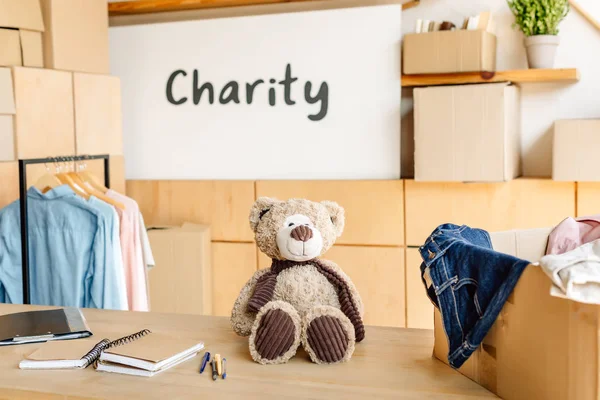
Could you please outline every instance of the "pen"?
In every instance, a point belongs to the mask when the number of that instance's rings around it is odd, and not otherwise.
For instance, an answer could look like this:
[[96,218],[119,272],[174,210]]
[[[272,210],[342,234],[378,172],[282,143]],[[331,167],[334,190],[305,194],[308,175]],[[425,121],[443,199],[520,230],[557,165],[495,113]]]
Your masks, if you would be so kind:
[[226,371],[226,358],[223,358],[222,360],[223,370],[222,379],[225,379],[227,374]]
[[215,354],[214,359],[216,363],[216,366],[218,375],[222,375],[222,359],[220,354]]
[[216,361],[215,363],[214,357],[211,363],[212,371],[212,378],[213,380],[217,380],[218,375],[216,365]]
[[199,373],[200,371],[201,375],[205,369],[207,363],[210,359],[210,352],[206,351],[204,355],[202,361],[202,362]]

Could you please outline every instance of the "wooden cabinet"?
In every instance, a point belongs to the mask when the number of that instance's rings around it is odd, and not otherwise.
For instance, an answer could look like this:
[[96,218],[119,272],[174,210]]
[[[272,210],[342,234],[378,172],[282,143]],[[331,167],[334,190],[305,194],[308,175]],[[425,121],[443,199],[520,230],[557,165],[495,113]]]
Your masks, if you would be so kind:
[[[399,247],[380,247],[336,245],[322,257],[334,261],[350,277],[361,295],[365,308],[364,322],[368,325],[404,327],[406,322],[405,313],[405,283],[404,260],[404,249]],[[260,252],[259,259],[259,269],[270,267],[271,260]]]
[[407,180],[405,186],[406,226],[407,246],[420,246],[437,226],[443,223],[465,224],[491,231],[548,227],[556,225],[564,218],[575,214],[575,182],[557,182],[547,179],[520,178],[509,182],[501,183],[432,183]]
[[428,297],[423,283],[421,279],[420,267],[422,260],[417,248],[408,248],[406,251],[406,286],[407,300],[406,304],[407,312],[407,321],[406,326],[409,328],[434,329],[434,307]]
[[577,216],[579,217],[600,214],[600,182],[577,182]]
[[147,225],[180,225],[186,222],[211,225],[212,240],[216,241],[239,242],[253,242],[253,234],[249,226],[248,218],[251,207],[254,202],[254,181],[157,181],[128,180],[126,194],[137,201],[144,216]]
[[306,198],[313,201],[329,200],[338,202],[345,210],[346,222],[343,235],[335,243],[340,244],[365,245],[382,245],[399,246],[404,245],[403,181],[399,180],[391,181],[257,181],[256,186],[256,197],[268,196],[284,200],[291,198]]
[[242,288],[257,270],[257,259],[256,246],[252,243],[234,243],[212,242],[212,257],[213,297],[213,315],[230,317],[234,302],[235,302]]

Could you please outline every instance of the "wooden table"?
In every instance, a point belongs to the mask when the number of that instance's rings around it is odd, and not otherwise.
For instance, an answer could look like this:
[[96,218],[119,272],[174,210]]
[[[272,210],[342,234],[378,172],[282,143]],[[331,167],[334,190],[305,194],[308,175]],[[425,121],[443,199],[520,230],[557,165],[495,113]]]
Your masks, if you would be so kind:
[[[32,352],[39,344],[0,347],[0,399],[70,399],[115,398],[173,399],[194,398],[231,399],[274,398],[348,399],[357,398],[371,400],[384,398],[403,399],[425,399],[494,398],[492,394],[442,363],[432,358],[433,332],[423,330],[371,327],[367,327],[366,340],[358,345],[351,362],[339,365],[322,366],[311,363],[303,350],[286,365],[264,366],[254,363],[249,355],[247,339],[234,335],[227,318],[167,314],[111,311],[86,309],[84,314],[96,338],[116,338],[147,328],[153,331],[182,338],[191,338],[204,341],[209,352],[221,354],[227,358],[228,376],[226,380],[211,381],[210,373],[198,374],[200,356],[152,378],[144,378],[97,372],[92,367],[82,370],[44,371],[20,370],[18,364],[25,354]],[[0,314],[41,309],[45,307],[0,304]]]

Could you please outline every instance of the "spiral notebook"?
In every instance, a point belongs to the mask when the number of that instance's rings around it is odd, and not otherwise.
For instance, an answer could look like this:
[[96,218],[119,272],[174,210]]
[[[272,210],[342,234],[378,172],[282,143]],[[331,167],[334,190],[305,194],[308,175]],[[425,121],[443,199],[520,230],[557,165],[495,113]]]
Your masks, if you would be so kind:
[[112,341],[108,339],[104,339],[99,342],[91,339],[84,339],[64,341],[55,341],[47,342],[20,362],[19,368],[24,369],[72,369],[85,368],[98,360],[102,352],[108,349],[129,343],[149,334],[150,330],[143,330],[134,334]]
[[152,376],[173,367],[194,357],[204,348],[204,344],[195,340],[183,339],[178,339],[168,336],[157,334],[150,334],[118,347],[112,347],[103,352],[96,367],[98,371],[117,373],[140,376]]

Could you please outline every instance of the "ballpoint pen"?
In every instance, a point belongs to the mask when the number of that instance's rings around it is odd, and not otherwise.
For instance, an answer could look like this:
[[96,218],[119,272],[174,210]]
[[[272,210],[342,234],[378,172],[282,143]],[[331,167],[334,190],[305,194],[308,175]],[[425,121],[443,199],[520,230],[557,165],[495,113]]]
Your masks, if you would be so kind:
[[214,356],[214,360],[216,364],[216,367],[218,375],[222,375],[222,359],[220,354],[215,354]]
[[217,380],[218,374],[216,366],[216,361],[215,363],[214,357],[211,363],[212,371],[212,378],[213,380]]
[[225,379],[227,375],[226,368],[226,358],[223,358],[222,361],[222,366],[223,368],[222,379]]
[[203,370],[204,372],[206,366],[210,359],[210,352],[206,351],[204,355],[202,361],[199,373],[203,373]]

